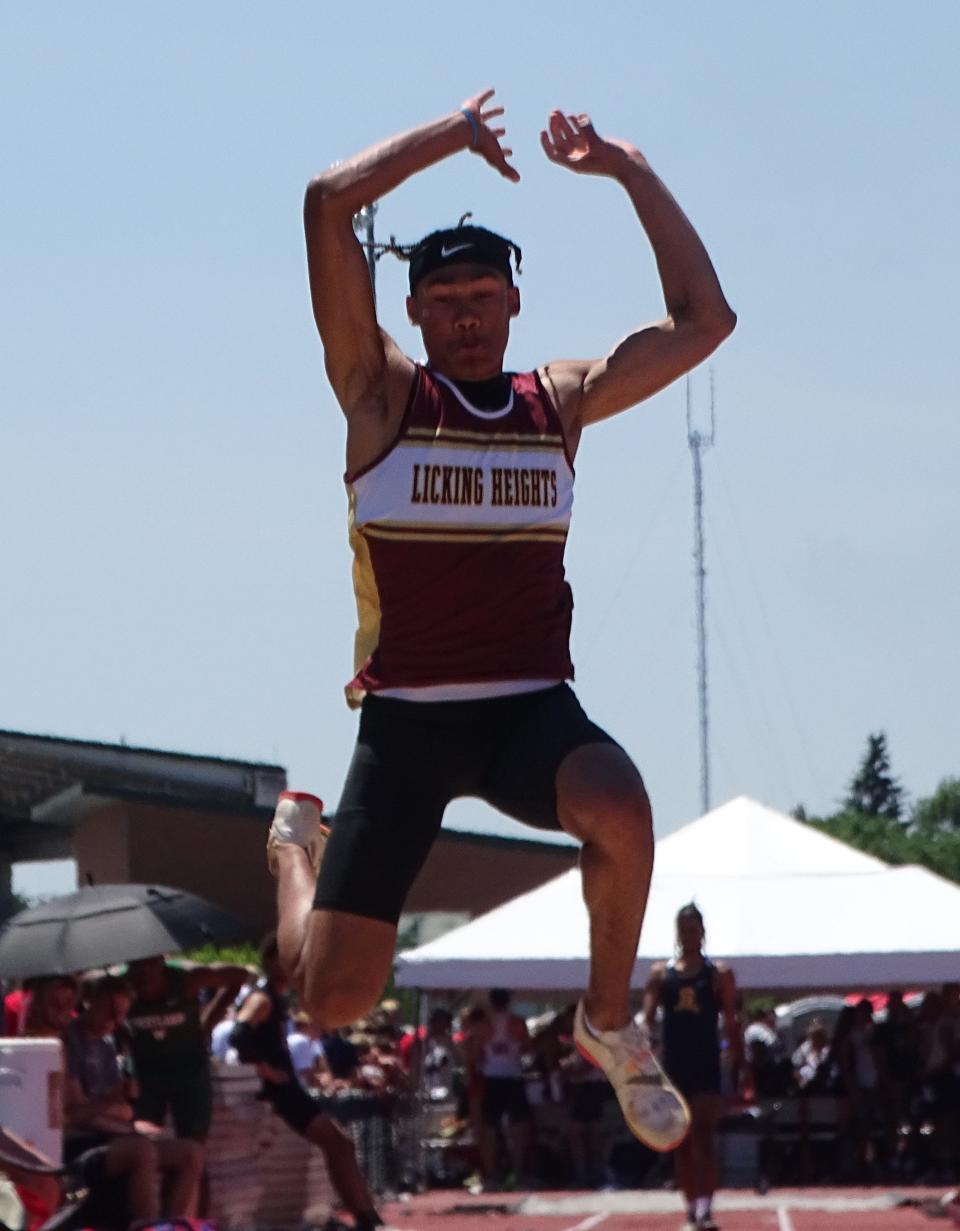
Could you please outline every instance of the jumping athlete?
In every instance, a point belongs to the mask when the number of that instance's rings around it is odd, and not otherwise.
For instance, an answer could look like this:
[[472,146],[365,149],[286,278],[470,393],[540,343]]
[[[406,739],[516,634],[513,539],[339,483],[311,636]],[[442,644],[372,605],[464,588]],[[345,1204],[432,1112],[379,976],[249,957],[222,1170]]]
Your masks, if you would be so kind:
[[308,1011],[325,1027],[354,1021],[375,1004],[391,968],[399,913],[452,799],[471,794],[529,825],[566,830],[582,843],[581,865],[591,933],[590,987],[575,1016],[577,1044],[610,1078],[632,1131],[655,1149],[671,1149],[687,1132],[688,1110],[661,1072],[629,1012],[629,988],[654,858],[650,805],[639,773],[620,745],[587,718],[566,681],[574,675],[568,647],[572,605],[562,561],[573,499],[573,461],[584,429],[656,393],[709,356],[736,322],[698,235],[636,147],[598,134],[587,116],[552,112],[540,144],[557,167],[612,179],[622,186],[654,250],[666,304],[664,320],[632,332],[601,359],[550,361],[533,372],[504,373],[503,356],[521,297],[512,277],[521,252],[513,242],[477,226],[433,232],[410,250],[408,316],[420,330],[428,363],[414,363],[378,325],[365,255],[351,223],[359,209],[441,159],[469,149],[510,181],[519,181],[489,89],[449,114],[391,138],[317,176],[306,189],[305,222],[312,301],[330,382],[346,418],[347,482],[359,621],[350,702],[361,705],[359,738],[319,873],[320,810],[305,797],[281,798],[269,841],[269,859],[278,876],[279,951]]
[[718,1184],[716,1129],[722,1107],[719,1020],[722,1014],[727,1043],[735,1065],[742,1061],[742,1037],[736,1003],[737,995],[733,971],[712,962],[703,954],[704,928],[700,910],[692,902],[679,911],[676,923],[679,955],[673,963],[654,965],[647,982],[644,1001],[644,1019],[652,1029],[658,1008],[662,1011],[662,1061],[668,1077],[682,1093],[690,1108],[692,1121],[689,1134],[675,1152],[676,1180],[687,1202],[687,1221],[683,1231],[718,1231],[712,1213],[712,1200]]

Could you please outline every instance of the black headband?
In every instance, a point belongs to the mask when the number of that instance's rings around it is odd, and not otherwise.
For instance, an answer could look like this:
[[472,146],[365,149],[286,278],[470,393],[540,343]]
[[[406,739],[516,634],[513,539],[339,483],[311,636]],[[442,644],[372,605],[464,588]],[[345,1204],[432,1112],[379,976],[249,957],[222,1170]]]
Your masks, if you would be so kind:
[[425,276],[441,268],[467,262],[491,267],[506,277],[509,284],[513,285],[512,252],[519,272],[522,252],[516,244],[484,228],[467,225],[435,232],[418,243],[410,254],[409,284],[411,293]]

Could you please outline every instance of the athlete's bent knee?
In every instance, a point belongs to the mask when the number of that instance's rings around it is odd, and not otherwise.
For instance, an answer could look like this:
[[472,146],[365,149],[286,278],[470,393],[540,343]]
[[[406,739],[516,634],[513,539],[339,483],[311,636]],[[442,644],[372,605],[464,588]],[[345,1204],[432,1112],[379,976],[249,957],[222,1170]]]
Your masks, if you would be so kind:
[[309,973],[303,982],[302,1003],[304,1010],[319,1029],[329,1031],[350,1025],[370,1012],[378,1003],[381,987],[354,982],[343,984],[328,983],[319,978],[311,978]]
[[630,759],[619,747],[612,745],[593,745],[577,749],[565,759],[558,772],[556,785],[559,817],[564,828],[584,841],[604,840],[604,846],[618,838],[625,845],[652,837],[652,812],[642,778]]
[[358,915],[317,909],[312,914],[295,981],[302,1006],[321,1029],[336,1029],[354,1022],[368,1013],[377,1003],[390,973],[397,930],[392,924]]
[[599,788],[580,800],[566,811],[571,823],[563,825],[582,841],[597,844],[611,852],[622,852],[625,858],[639,851],[651,852],[653,844],[653,826],[652,813],[646,791],[638,778],[635,784],[616,783],[607,789]]

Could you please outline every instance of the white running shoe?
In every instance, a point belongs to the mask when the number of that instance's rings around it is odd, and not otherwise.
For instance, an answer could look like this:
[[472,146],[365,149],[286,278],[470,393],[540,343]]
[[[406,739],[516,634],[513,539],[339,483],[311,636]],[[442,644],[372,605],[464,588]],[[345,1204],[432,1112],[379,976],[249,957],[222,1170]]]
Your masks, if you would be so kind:
[[690,1126],[690,1111],[682,1095],[668,1080],[651,1050],[646,1032],[632,1021],[620,1030],[596,1032],[588,1025],[582,999],[577,1006],[574,1024],[574,1040],[579,1051],[590,1062],[603,1070],[614,1089],[628,1127],[639,1140],[655,1151],[664,1152],[674,1149],[685,1139]]
[[306,851],[315,873],[319,870],[326,841],[330,831],[322,816],[323,801],[310,793],[285,790],[280,793],[268,837],[267,848],[268,867],[273,876],[277,875],[277,847],[284,845],[298,845]]

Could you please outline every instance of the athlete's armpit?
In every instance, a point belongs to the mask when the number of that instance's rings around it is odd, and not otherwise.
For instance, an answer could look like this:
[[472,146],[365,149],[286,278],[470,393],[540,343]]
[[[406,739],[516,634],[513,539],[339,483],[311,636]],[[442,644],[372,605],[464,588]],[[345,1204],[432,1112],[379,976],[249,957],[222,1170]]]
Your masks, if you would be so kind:
[[568,450],[572,459],[576,453],[582,428],[581,412],[585,378],[595,364],[595,360],[553,360],[539,368],[538,375],[551,400],[561,422]]

